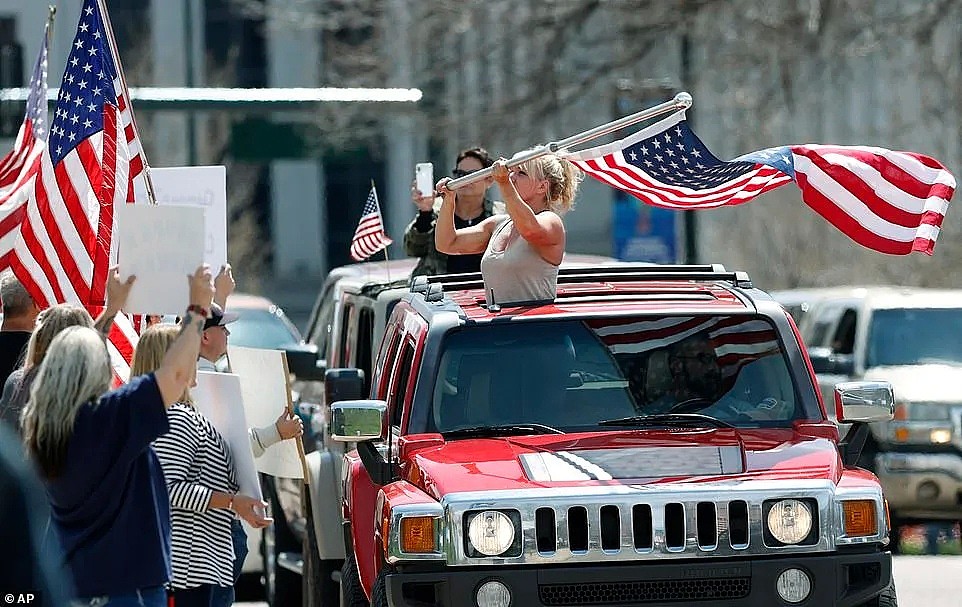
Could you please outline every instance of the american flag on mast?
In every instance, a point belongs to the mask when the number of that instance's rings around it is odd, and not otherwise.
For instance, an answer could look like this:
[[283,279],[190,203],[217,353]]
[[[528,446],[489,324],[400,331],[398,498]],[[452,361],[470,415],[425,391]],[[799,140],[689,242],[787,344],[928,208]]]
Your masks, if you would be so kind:
[[394,242],[385,234],[382,218],[375,187],[372,182],[372,187],[364,206],[360,220],[351,243],[350,252],[352,258],[357,261],[362,261],[378,251],[387,247]]
[[10,266],[9,258],[19,234],[18,227],[24,216],[28,190],[32,185],[32,181],[40,166],[40,157],[47,138],[47,73],[50,23],[45,26],[43,41],[31,76],[24,120],[20,128],[12,150],[0,160],[0,270]]
[[39,172],[28,193],[28,202],[11,264],[18,277],[41,307],[58,302],[76,302],[86,305],[103,305],[113,243],[114,205],[127,203],[133,196],[131,181],[143,172],[144,163],[120,63],[115,51],[108,17],[97,0],[85,0],[60,89],[47,143],[41,156]]
[[801,190],[803,202],[858,244],[883,253],[901,255],[917,251],[931,255],[946,211],[956,186],[956,180],[941,163],[924,155],[872,147],[807,144],[776,147],[747,154],[728,162],[717,159],[689,128],[683,110],[620,141],[563,156],[596,179],[631,194],[647,204],[677,210],[696,210],[743,204],[772,189],[794,181]]
[[[85,0],[57,99],[56,110],[46,141],[39,148],[34,174],[25,184],[25,204],[18,223],[16,243],[6,260],[41,309],[57,303],[69,302],[83,304],[96,317],[104,303],[111,252],[117,248],[113,240],[113,205],[133,202],[133,180],[143,177],[145,164],[119,58],[116,53],[108,15],[99,0]],[[126,381],[141,319],[118,313],[107,340],[116,379]],[[45,71],[42,97],[46,108]],[[45,64],[46,49],[37,63]]]

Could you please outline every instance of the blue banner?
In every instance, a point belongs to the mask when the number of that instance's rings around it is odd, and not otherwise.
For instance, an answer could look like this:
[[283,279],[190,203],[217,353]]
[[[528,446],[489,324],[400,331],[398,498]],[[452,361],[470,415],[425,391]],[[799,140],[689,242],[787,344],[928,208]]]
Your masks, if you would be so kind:
[[635,261],[665,264],[679,263],[683,253],[679,235],[682,229],[682,212],[665,209],[644,204],[636,198],[619,190],[615,197],[615,206],[613,214],[613,222],[614,256],[623,261]]

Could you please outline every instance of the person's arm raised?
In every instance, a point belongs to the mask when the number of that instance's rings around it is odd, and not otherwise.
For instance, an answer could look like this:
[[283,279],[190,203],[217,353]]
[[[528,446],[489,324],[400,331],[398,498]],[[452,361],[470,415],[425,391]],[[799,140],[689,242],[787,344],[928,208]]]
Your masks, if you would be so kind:
[[443,200],[435,227],[435,247],[439,252],[458,255],[483,253],[496,226],[502,218],[498,217],[489,217],[477,225],[455,230],[454,224],[455,192],[447,188],[448,178],[442,178],[437,185],[437,190],[443,195]]
[[554,213],[544,213],[536,214],[522,199],[515,186],[509,179],[509,172],[504,159],[499,159],[493,166],[493,176],[501,191],[504,199],[506,212],[511,218],[517,231],[528,243],[537,248],[542,255],[553,247],[564,246],[565,236],[563,224],[559,216]]
[[116,314],[121,311],[126,304],[127,299],[132,286],[136,278],[135,276],[130,276],[126,281],[120,282],[118,268],[115,266],[110,268],[108,276],[106,304],[103,310],[94,323],[94,328],[104,335],[108,335]]
[[196,367],[201,337],[204,329],[204,323],[209,312],[214,292],[211,272],[209,266],[203,265],[197,269],[193,275],[189,276],[190,304],[182,320],[180,333],[166,353],[155,375],[165,407],[169,407],[181,397],[191,380],[191,375]]

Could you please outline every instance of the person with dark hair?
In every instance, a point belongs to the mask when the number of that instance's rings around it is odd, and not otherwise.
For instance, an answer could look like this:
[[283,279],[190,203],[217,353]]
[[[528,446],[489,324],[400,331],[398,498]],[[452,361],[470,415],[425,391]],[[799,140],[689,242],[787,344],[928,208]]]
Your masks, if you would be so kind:
[[[104,607],[136,604],[142,607],[165,607],[165,586],[171,579],[171,552],[170,503],[162,467],[150,443],[169,431],[167,408],[179,400],[193,379],[204,320],[209,316],[213,292],[211,269],[202,265],[189,278],[189,303],[178,336],[155,372],[135,378],[111,391],[112,371],[104,335],[89,326],[69,326],[54,337],[41,364],[21,420],[26,450],[42,476],[51,507],[50,527],[63,549],[62,561],[72,574],[78,605]],[[121,309],[133,283],[133,277],[123,284],[114,269],[107,280],[107,307]]]
[[27,291],[11,270],[6,270],[0,276],[0,299],[3,309],[3,318],[0,327],[0,386],[4,383],[12,371],[21,365],[28,341],[33,330],[40,310]]
[[[476,272],[480,272],[481,253],[449,255],[438,251],[435,245],[435,229],[438,218],[437,198],[434,194],[422,197],[416,187],[412,186],[412,199],[419,212],[415,219],[407,228],[404,237],[406,255],[420,258],[411,276]],[[499,215],[505,213],[504,204],[487,198],[486,193],[493,180],[489,178],[458,190],[455,198],[454,211],[454,221],[456,229],[477,225],[493,215]],[[472,147],[462,150],[458,155],[452,177],[459,178],[491,166],[494,160],[483,147]]]
[[49,607],[66,607],[72,591],[68,573],[60,569],[62,554],[43,540],[49,509],[42,486],[25,458],[18,437],[9,429],[0,424],[0,518],[4,523],[0,531],[0,543],[4,548],[3,565],[0,569],[0,586],[6,594],[34,594],[38,600],[33,604]]

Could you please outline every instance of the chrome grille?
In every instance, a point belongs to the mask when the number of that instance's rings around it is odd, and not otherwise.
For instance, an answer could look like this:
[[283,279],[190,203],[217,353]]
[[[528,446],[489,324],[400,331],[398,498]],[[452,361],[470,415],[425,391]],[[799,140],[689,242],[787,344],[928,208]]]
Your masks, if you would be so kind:
[[[582,561],[628,562],[648,559],[717,557],[790,553],[826,552],[834,549],[835,539],[834,485],[819,480],[803,481],[793,480],[790,484],[776,481],[746,481],[719,486],[673,484],[669,487],[638,485],[614,485],[450,494],[443,499],[447,522],[445,549],[447,563],[451,565],[550,563],[566,563]],[[520,513],[521,555],[508,557],[475,558],[468,556],[463,521],[466,513],[486,509],[514,510]],[[762,505],[768,500],[789,498],[808,499],[817,504],[817,541],[805,546],[765,546]]]
[[[639,552],[652,551],[655,547],[654,538],[663,530],[663,547],[670,552],[682,552],[691,547],[707,551],[717,549],[721,534],[731,549],[747,549],[749,523],[747,503],[741,500],[719,502],[701,501],[688,504],[677,502],[666,503],[661,509],[662,526],[656,530],[652,506],[646,503],[629,505],[605,504],[596,510],[597,517],[590,518],[586,506],[576,506],[566,508],[541,507],[536,510],[535,529],[538,553],[548,556],[556,552],[559,545],[567,545],[572,554],[588,553],[591,534],[596,528],[601,550],[605,553],[616,553],[627,547]],[[727,512],[727,518],[719,522],[718,512]],[[630,546],[622,545],[622,539],[631,537]],[[626,533],[622,533],[623,520]]]

